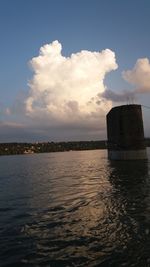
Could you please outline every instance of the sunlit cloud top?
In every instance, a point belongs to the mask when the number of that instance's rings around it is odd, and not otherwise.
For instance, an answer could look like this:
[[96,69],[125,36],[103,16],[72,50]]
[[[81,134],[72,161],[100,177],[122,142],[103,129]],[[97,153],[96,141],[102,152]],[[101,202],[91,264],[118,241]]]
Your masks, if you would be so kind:
[[40,48],[39,55],[31,59],[30,63],[34,73],[33,77],[29,83],[30,88],[28,97],[25,102],[26,106],[26,112],[30,117],[48,119],[52,124],[84,122],[95,118],[99,113],[99,119],[110,107],[112,103],[102,101],[97,103],[96,98],[98,94],[104,92],[106,88],[104,84],[105,75],[109,72],[116,69],[117,66],[114,52],[108,49],[106,49],[100,52],[94,52],[83,50],[75,54],[71,54],[70,58],[62,55],[62,45],[57,41],[47,44]]

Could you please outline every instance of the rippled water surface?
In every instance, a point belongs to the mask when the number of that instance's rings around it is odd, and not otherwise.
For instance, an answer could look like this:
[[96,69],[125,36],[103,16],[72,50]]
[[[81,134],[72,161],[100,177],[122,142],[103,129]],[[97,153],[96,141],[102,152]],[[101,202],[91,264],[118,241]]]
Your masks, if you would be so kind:
[[103,150],[94,151],[66,152],[56,153],[0,157],[0,267],[21,267],[40,266],[49,267],[73,266],[97,267],[95,266],[106,267],[134,266],[143,267],[150,266],[150,161],[113,162],[107,161],[107,152]]

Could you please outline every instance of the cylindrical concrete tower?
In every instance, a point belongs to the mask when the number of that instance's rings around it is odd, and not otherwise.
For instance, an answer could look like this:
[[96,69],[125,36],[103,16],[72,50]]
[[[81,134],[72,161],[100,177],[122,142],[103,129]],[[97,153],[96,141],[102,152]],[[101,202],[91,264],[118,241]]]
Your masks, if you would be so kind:
[[114,160],[123,160],[142,159],[146,159],[147,157],[145,144],[144,139],[144,133],[142,116],[141,105],[138,105],[132,104],[130,105],[125,105],[112,108],[108,114],[107,115],[107,125],[108,147],[108,158]]

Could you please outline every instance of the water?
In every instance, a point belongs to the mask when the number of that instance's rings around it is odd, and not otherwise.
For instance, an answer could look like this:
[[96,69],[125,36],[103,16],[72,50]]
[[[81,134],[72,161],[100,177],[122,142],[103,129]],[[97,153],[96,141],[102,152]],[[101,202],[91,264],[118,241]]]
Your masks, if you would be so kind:
[[92,267],[112,267],[129,266],[145,267],[150,266],[150,162],[145,161],[117,162],[111,162],[107,160],[107,155],[105,150],[93,151],[67,152],[43,154],[0,157],[0,267],[28,267],[37,266],[52,267],[71,266],[75,267],[79,266]]

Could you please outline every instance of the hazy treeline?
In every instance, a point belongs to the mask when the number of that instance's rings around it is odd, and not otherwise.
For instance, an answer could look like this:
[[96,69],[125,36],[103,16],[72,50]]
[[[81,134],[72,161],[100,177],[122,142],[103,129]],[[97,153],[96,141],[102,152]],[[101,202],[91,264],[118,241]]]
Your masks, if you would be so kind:
[[84,150],[101,149],[105,149],[107,145],[106,146],[106,141],[76,141],[72,142],[44,142],[38,143],[40,142],[32,143],[0,143],[0,155],[22,154],[38,153],[51,152],[67,151],[74,150]]
[[[57,152],[75,150],[84,150],[103,149],[107,149],[107,141],[103,140],[101,141],[84,141],[56,142],[46,142],[26,143],[0,143],[0,155],[22,154],[42,153],[49,152]],[[145,141],[147,147],[150,147],[150,138],[146,138]]]

